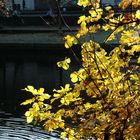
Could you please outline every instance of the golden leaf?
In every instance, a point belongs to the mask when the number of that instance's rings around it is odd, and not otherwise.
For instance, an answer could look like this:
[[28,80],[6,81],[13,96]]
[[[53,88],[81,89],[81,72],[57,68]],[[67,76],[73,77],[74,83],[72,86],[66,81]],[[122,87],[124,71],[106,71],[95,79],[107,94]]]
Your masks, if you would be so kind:
[[110,6],[108,6],[104,8],[108,11],[111,10],[112,7]]
[[139,19],[140,19],[140,10],[137,10],[136,13],[136,18]]
[[76,73],[71,73],[70,76],[72,82],[75,83],[78,81],[78,77]]
[[27,119],[27,123],[31,123],[33,120],[33,116],[32,115],[28,117],[27,117],[26,121]]
[[59,125],[60,128],[63,129],[65,125],[64,122],[60,122]]
[[33,103],[35,100],[35,98],[31,98],[33,99],[29,99],[20,104],[21,105],[25,105]]
[[57,93],[52,96],[56,97],[60,97],[60,94],[57,94]]
[[69,63],[71,62],[70,58],[66,58],[64,59],[66,60],[57,62],[57,66],[60,67],[61,67],[65,70],[68,70],[69,68]]
[[40,88],[37,92],[39,93],[37,94],[43,94],[44,92],[44,88]]
[[60,136],[61,134],[61,138],[65,138],[67,136],[67,132],[61,132]]
[[131,0],[123,0],[119,3],[119,7],[123,9],[124,10],[131,2]]
[[89,12],[90,13],[92,17],[96,17],[98,13],[93,9],[89,10]]
[[139,63],[140,65],[140,57],[138,57],[137,63]]
[[26,117],[30,116],[31,112],[30,114],[30,111],[27,111],[25,112],[25,116],[28,116]]
[[82,16],[80,16],[78,21],[78,25],[79,24],[84,21],[86,20],[86,16],[84,15]]

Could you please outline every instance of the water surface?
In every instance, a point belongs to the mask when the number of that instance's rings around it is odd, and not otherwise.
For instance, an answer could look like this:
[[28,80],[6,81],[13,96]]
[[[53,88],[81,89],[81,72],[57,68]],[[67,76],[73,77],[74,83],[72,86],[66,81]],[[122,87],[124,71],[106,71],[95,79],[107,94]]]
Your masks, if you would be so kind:
[[14,117],[12,114],[3,112],[1,110],[0,115],[0,140],[60,140],[58,132],[49,133],[41,129],[40,127],[36,126],[36,127],[32,125],[26,123],[26,119],[23,117]]

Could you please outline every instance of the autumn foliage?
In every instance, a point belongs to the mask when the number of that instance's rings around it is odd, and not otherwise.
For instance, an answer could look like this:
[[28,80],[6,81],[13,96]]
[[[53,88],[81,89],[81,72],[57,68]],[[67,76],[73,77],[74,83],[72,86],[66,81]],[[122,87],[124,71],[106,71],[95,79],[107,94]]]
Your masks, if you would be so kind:
[[[139,53],[140,51],[140,10],[138,9],[140,2],[140,0],[123,0],[119,5],[117,15],[112,6],[102,7],[99,0],[78,0],[78,5],[84,7],[88,11],[84,15],[80,16],[78,21],[79,29],[75,35],[67,35],[65,38],[65,47],[71,51],[75,47],[81,47],[81,57],[79,70],[73,72],[69,75],[73,84],[67,84],[59,89],[54,89],[52,94],[45,93],[44,88],[36,89],[32,86],[27,86],[24,90],[32,93],[33,98],[25,101],[22,105],[30,104],[30,108],[25,114],[28,123],[34,122],[42,124],[47,131],[52,131],[56,129],[60,129],[62,138],[66,137],[70,140],[76,140],[92,138],[99,140],[125,140],[140,139],[140,67],[139,69],[140,61]],[[108,52],[97,42],[93,35],[100,32],[108,32],[108,37],[101,43],[104,45],[110,41],[117,40],[118,46],[111,49],[112,51]],[[66,70],[69,69],[70,58],[65,58],[65,60],[57,63],[58,67],[62,67]],[[125,12],[130,8],[131,8],[130,12]],[[91,36],[88,39],[87,36]]]

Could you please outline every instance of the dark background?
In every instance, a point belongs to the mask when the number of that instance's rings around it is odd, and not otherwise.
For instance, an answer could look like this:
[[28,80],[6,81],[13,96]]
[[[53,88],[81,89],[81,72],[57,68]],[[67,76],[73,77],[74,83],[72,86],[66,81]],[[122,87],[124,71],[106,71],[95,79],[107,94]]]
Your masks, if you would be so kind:
[[59,86],[64,85],[64,84],[69,82],[70,81],[69,76],[70,71],[74,70],[74,66],[75,68],[78,63],[73,61],[71,69],[69,71],[65,71],[60,68],[58,68],[56,63],[59,61],[64,59],[66,55],[68,56],[73,55],[69,53],[69,52],[62,49],[61,45],[58,50],[57,48],[54,49],[47,49],[50,48],[55,48],[53,47],[44,47],[30,46],[26,45],[26,47],[15,47],[9,46],[11,47],[4,46],[0,48],[0,108],[5,111],[10,112],[14,114],[21,115],[25,112],[25,107],[21,107],[20,104],[23,101],[31,97],[31,94],[26,92],[20,89],[24,89],[27,85],[32,85],[36,88],[44,87],[46,90],[46,92],[51,94],[51,91],[55,88],[59,88]]

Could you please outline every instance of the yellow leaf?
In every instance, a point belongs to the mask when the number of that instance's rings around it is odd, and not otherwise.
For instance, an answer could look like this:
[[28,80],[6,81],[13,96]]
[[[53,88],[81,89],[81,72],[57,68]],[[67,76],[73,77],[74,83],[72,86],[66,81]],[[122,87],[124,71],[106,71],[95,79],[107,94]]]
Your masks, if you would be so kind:
[[57,98],[60,97],[60,94],[54,94],[53,96]]
[[104,8],[108,11],[111,10],[112,7],[110,6],[108,6]]
[[70,48],[70,47],[66,41],[65,44],[65,48]]
[[49,94],[45,94],[43,95],[44,99],[49,99],[51,96]]
[[21,105],[25,105],[33,103],[35,100],[34,98],[30,99],[29,99],[25,101],[22,103],[21,104]]
[[39,99],[37,100],[42,101],[49,99],[50,97],[50,95],[46,94],[39,96]]
[[72,44],[77,44],[78,42],[76,38],[74,37],[76,36],[66,35],[68,36],[64,37],[65,41],[65,48],[70,48],[74,45]]
[[136,18],[139,19],[140,19],[140,10],[137,10],[136,13]]
[[71,84],[67,84],[66,83],[65,88],[67,91],[71,90],[70,85]]
[[86,17],[85,15],[81,16],[80,16],[78,21],[78,25],[79,24],[84,21],[85,21]]
[[82,29],[86,28],[86,22],[85,21],[81,23],[81,28],[84,28]]
[[27,88],[23,89],[26,91],[30,92],[34,95],[38,94],[37,93],[37,90],[32,86],[28,85]]
[[70,76],[72,82],[74,83],[78,81],[78,77],[76,73],[72,73]]
[[92,17],[96,17],[97,16],[97,12],[93,9],[92,9],[88,11],[90,12],[88,13],[90,13]]
[[60,136],[61,134],[61,138],[65,138],[67,136],[67,132],[61,132]]
[[140,52],[140,45],[133,45],[131,50],[133,51],[131,52]]
[[138,75],[136,74],[132,74],[134,75],[130,75],[131,80],[133,80],[138,81],[139,79]]
[[68,70],[69,68],[69,63],[71,62],[70,58],[66,58],[64,59],[66,60],[57,62],[57,66],[60,67],[61,67],[65,70]]
[[44,88],[40,88],[38,91],[38,94],[43,94],[44,92]]
[[33,116],[31,114],[29,117],[27,117],[26,121],[27,119],[27,123],[31,123],[33,120]]
[[69,135],[68,140],[73,140],[75,138],[73,136]]
[[30,111],[27,111],[25,112],[25,116],[28,116],[26,117],[30,116],[31,112],[30,114]]
[[93,105],[89,103],[85,103],[87,104],[84,104],[84,106],[86,110],[91,108],[92,106]]
[[78,0],[78,3],[76,3],[80,6],[86,7],[86,6],[90,5],[90,4],[89,0]]
[[140,65],[140,56],[137,61],[137,63],[139,63]]
[[59,127],[63,129],[64,127],[64,122],[60,122],[59,125]]
[[60,101],[63,105],[65,102],[65,98],[61,98],[61,101]]
[[34,87],[29,85],[28,84],[27,88],[23,89],[30,92],[34,92]]
[[29,85],[27,87],[29,91],[33,91],[34,89],[34,87]]
[[131,2],[131,0],[123,0],[119,3],[119,7],[123,9],[124,10]]
[[33,109],[36,111],[40,111],[38,110],[40,109],[38,103],[35,102],[33,105]]

